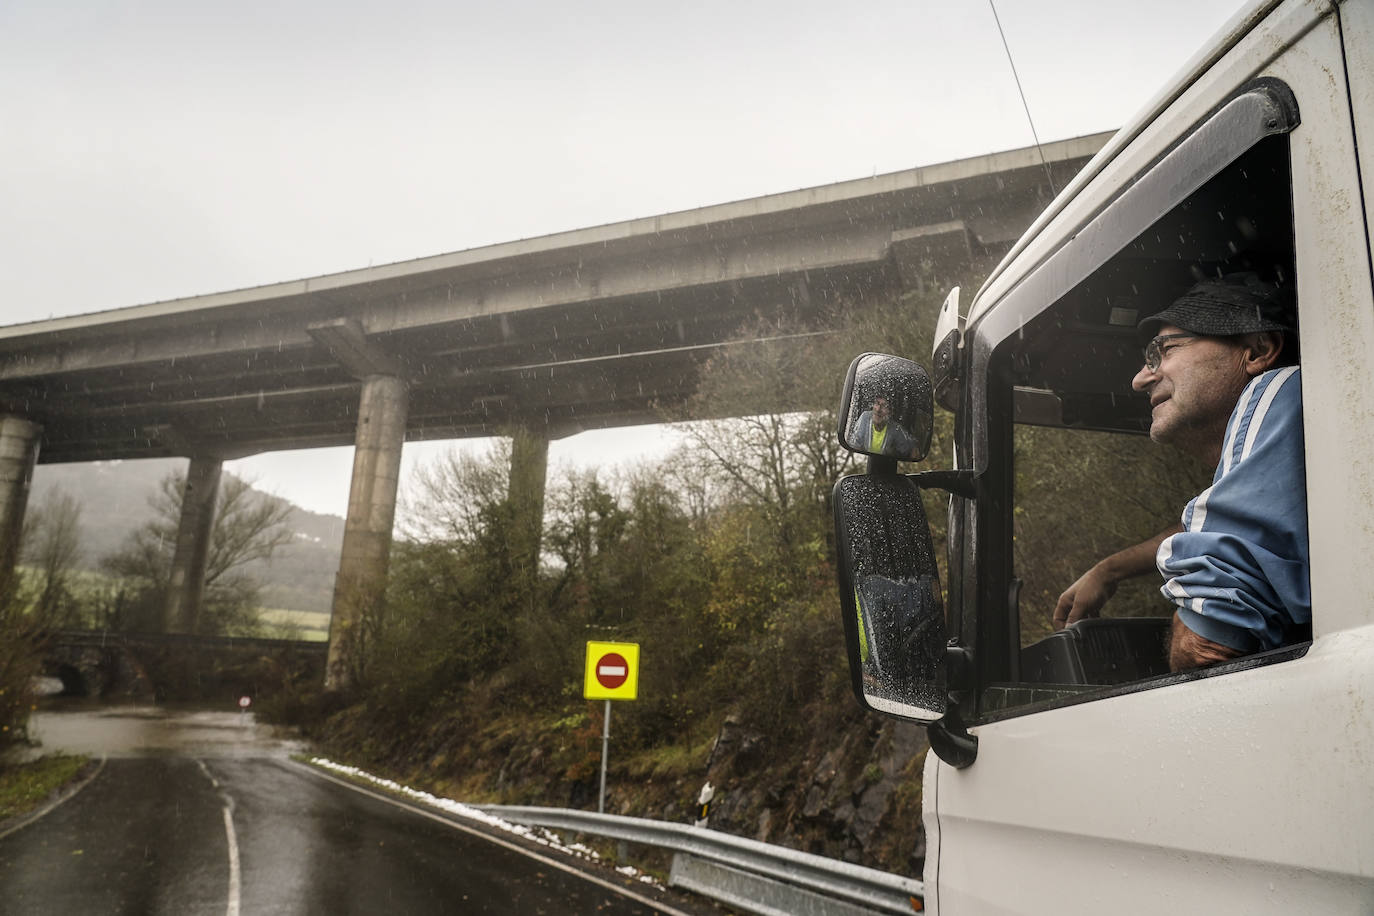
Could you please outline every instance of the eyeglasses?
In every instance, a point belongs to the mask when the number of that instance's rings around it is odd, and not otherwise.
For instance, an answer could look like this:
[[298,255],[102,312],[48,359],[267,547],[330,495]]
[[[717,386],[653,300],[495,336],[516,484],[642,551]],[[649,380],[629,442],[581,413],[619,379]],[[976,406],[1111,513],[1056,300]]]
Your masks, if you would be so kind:
[[1164,356],[1163,343],[1170,340],[1182,338],[1195,338],[1203,335],[1185,332],[1172,334],[1159,335],[1150,340],[1144,350],[1145,367],[1151,372],[1157,372]]

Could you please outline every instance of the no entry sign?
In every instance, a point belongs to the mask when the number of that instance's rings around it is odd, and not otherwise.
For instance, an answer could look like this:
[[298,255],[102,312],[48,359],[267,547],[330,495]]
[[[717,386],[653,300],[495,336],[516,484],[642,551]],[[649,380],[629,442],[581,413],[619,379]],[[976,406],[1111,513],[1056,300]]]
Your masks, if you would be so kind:
[[584,696],[589,699],[634,700],[637,696],[639,644],[628,643],[588,642],[584,678]]
[[602,656],[597,662],[595,675],[599,684],[610,691],[623,685],[628,678],[628,663],[624,657],[618,653],[610,652]]

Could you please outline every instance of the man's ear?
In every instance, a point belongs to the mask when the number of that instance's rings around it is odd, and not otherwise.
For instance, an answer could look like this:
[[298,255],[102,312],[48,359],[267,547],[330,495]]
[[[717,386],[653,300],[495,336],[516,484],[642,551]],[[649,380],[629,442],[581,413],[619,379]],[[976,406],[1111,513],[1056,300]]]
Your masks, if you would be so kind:
[[1249,335],[1245,344],[1245,370],[1252,378],[1276,366],[1283,348],[1283,334],[1273,331],[1267,331]]

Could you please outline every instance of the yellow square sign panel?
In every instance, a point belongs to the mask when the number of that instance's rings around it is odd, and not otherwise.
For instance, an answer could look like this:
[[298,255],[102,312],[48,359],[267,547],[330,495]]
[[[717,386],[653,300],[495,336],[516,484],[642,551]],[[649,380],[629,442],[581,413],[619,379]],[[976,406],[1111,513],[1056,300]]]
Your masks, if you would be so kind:
[[640,645],[633,643],[607,642],[589,642],[587,643],[584,679],[584,696],[588,699],[633,700],[637,698],[639,653]]

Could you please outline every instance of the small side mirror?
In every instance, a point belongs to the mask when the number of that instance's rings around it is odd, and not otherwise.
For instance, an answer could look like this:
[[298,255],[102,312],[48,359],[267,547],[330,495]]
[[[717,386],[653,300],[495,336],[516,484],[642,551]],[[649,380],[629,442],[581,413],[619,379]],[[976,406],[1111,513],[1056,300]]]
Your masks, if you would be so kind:
[[834,493],[841,606],[855,694],[866,707],[930,725],[947,713],[946,627],[933,545],[917,485],[907,477],[889,474],[847,476],[837,482]]
[[854,359],[849,369],[839,411],[838,436],[841,445],[854,452],[915,462],[924,458],[930,447],[933,419],[932,383],[924,369],[910,360],[880,353],[865,353]]

